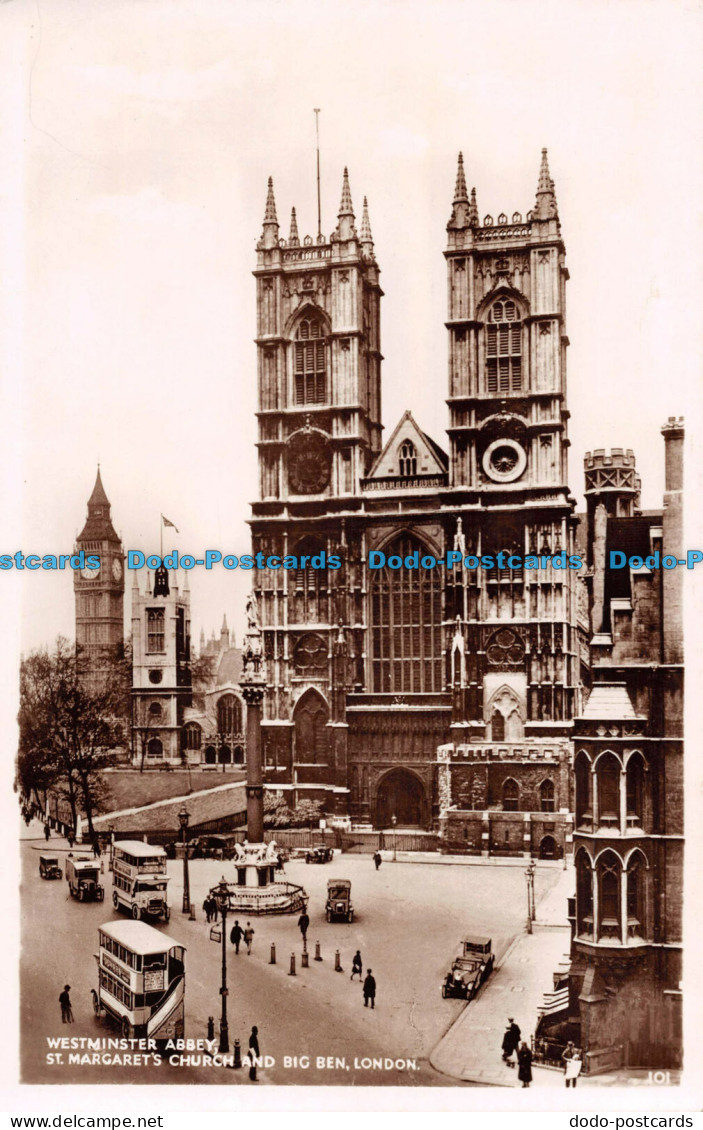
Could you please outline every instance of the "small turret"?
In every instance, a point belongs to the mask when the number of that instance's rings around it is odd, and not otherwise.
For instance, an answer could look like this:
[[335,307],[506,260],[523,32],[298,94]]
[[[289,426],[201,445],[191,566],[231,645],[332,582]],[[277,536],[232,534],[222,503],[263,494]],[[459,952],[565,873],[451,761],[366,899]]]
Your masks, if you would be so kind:
[[262,244],[263,248],[272,248],[278,246],[279,236],[279,227],[277,219],[272,177],[269,177],[264,219],[263,223]]
[[338,224],[334,234],[336,239],[341,241],[356,238],[357,233],[354,224],[355,217],[353,207],[349,183],[347,166],[344,169],[342,191],[339,211],[338,214]]
[[534,214],[534,219],[539,220],[557,219],[558,215],[554,184],[550,175],[547,156],[547,149],[543,147]]
[[363,200],[363,206],[362,219],[360,231],[360,239],[362,250],[368,258],[373,258],[374,250],[373,238],[370,225],[367,200],[366,195]]
[[[467,190],[462,152],[458,156],[457,172],[451,217],[447,225],[447,230],[463,230],[478,222],[478,216],[476,208],[475,189],[472,193],[472,202],[470,203]],[[472,207],[475,214],[475,221],[472,217]]]
[[291,210],[290,230],[288,240],[288,245],[292,247],[300,245],[299,233],[297,223],[296,210],[294,206]]

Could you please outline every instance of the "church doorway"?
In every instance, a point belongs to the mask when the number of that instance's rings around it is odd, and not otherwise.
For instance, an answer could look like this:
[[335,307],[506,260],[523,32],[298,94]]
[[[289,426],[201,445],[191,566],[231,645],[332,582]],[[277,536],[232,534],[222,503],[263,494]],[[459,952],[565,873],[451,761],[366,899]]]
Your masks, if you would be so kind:
[[401,828],[414,827],[425,827],[427,823],[427,806],[424,786],[418,777],[408,770],[400,768],[391,771],[383,779],[378,787],[376,806],[376,826],[382,828],[390,828],[396,825]]
[[556,840],[550,835],[545,835],[542,839],[540,845],[540,859],[552,859],[556,858]]

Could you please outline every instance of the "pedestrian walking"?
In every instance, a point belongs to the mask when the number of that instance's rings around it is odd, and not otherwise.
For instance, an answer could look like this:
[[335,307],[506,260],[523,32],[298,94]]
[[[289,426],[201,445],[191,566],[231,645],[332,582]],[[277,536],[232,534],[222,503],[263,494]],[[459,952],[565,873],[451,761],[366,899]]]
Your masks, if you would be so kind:
[[71,986],[67,984],[64,988],[58,999],[61,1007],[61,1017],[63,1023],[73,1023],[74,1021],[69,993]]
[[93,841],[92,850],[95,858],[99,858],[101,855],[101,847],[100,842],[97,836]]
[[203,902],[202,907],[204,913],[206,917],[206,923],[210,923],[211,918],[210,901],[207,895]]
[[243,932],[243,938],[247,948],[247,955],[251,954],[253,939],[255,932],[249,921],[248,920],[246,926]]
[[369,968],[363,984],[364,1008],[368,1006],[370,1000],[372,1010],[375,1008],[376,984],[375,978],[372,975],[372,970]]
[[238,920],[235,921],[230,934],[230,942],[234,945],[236,954],[239,954],[239,949],[244,932],[239,924]]
[[382,857],[380,851],[376,850],[373,856],[373,860],[375,865],[376,872],[380,868],[382,861]]
[[532,1080],[532,1073],[531,1069],[532,1057],[532,1052],[524,1040],[517,1053],[518,1065],[518,1078],[522,1083],[523,1088],[528,1088]]
[[362,980],[363,968],[361,955],[359,950],[357,950],[353,958],[352,967],[352,971],[350,979],[352,981],[357,973],[360,981]]
[[75,843],[75,837],[73,831],[73,829],[69,828],[66,837],[70,849],[72,849]]
[[257,1081],[257,1061],[260,1057],[260,1052],[258,1038],[258,1026],[252,1026],[251,1033],[249,1040],[249,1058],[250,1062],[249,1075],[250,1080]]
[[508,1018],[508,1026],[504,1034],[502,1044],[502,1059],[513,1068],[512,1056],[519,1046],[521,1033],[519,1027],[515,1022],[513,1018]]
[[50,838],[51,833],[50,828],[48,823],[47,822],[44,826],[44,832],[45,840],[48,842]]
[[561,1057],[564,1066],[565,1082],[565,1086],[575,1088],[582,1066],[581,1054],[580,1049],[576,1048],[573,1041],[569,1041]]
[[304,943],[306,940],[306,936],[310,921],[308,915],[304,909],[298,920],[298,924]]

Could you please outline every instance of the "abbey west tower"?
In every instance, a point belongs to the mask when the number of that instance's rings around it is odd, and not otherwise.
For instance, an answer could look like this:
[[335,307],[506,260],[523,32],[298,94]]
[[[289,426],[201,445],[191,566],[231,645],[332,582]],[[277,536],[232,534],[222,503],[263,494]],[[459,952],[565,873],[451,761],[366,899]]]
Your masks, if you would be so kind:
[[[578,645],[573,573],[566,569],[516,570],[366,569],[371,549],[390,556],[513,553],[549,556],[573,552],[574,518],[566,481],[565,283],[567,276],[554,190],[544,153],[533,212],[479,219],[475,196],[468,197],[461,157],[448,232],[449,321],[449,455],[406,412],[381,451],[378,271],[366,208],[358,235],[346,172],[337,228],[329,240],[299,242],[294,214],[289,241],[280,241],[270,185],[257,268],[261,495],[252,520],[254,549],[279,554],[338,553],[343,567],[333,573],[304,568],[257,573],[269,682],[264,725],[267,782],[325,797],[325,805],[382,826],[397,823],[429,826],[441,818],[468,850],[491,850],[485,838],[524,851],[526,835],[564,842],[565,826],[554,814],[568,807],[567,741],[578,696]],[[495,809],[520,815],[490,833],[481,814]],[[526,813],[545,813],[526,834]]]

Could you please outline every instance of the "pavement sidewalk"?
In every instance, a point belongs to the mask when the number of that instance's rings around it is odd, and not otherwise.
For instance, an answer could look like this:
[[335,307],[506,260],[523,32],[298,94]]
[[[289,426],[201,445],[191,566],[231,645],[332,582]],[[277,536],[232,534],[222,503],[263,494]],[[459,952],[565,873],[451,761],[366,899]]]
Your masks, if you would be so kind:
[[[437,1071],[454,1078],[483,1085],[520,1086],[516,1070],[502,1061],[502,1039],[509,1017],[513,1017],[521,1028],[522,1035],[528,1044],[535,1027],[544,992],[552,989],[552,975],[569,951],[570,943],[566,899],[573,889],[573,870],[569,868],[538,905],[532,934],[519,935],[508,949],[501,962],[477,997],[469,1003],[430,1055],[430,1062]],[[533,1067],[534,1086],[564,1086],[562,1073],[544,1068]]]

